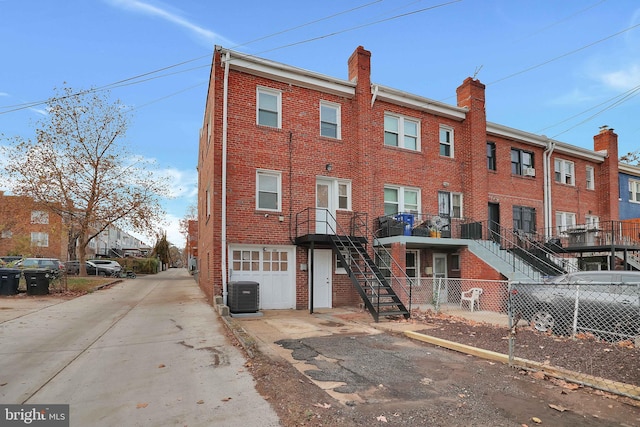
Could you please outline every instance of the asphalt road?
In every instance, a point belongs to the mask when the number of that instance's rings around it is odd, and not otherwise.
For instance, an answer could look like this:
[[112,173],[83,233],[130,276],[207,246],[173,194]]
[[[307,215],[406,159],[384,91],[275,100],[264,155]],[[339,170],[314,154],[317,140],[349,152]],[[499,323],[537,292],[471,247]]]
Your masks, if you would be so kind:
[[0,323],[0,404],[70,404],[70,425],[75,426],[241,426],[280,426],[278,418],[267,402],[256,392],[251,374],[243,367],[247,360],[226,338],[220,320],[193,280],[184,269],[171,269],[156,275],[139,277],[81,297],[46,307]]

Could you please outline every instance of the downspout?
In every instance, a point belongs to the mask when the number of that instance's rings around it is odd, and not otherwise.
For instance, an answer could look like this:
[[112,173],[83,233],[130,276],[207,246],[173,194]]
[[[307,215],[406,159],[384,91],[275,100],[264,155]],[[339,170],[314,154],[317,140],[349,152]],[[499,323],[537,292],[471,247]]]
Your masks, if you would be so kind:
[[552,218],[553,220],[552,211],[551,177],[551,170],[550,159],[555,147],[555,142],[547,138],[547,147],[543,154],[543,204],[545,228],[545,239],[548,240],[552,235]]
[[371,102],[371,106],[373,109],[373,106],[376,100],[379,88],[379,86],[374,84],[373,91]]
[[227,144],[228,122],[228,80],[229,70],[230,52],[227,50],[224,61],[225,67],[223,89],[223,108],[222,131],[222,165],[221,212],[221,266],[223,294],[223,304],[227,305],[228,286],[227,279],[227,265],[226,222],[227,208],[226,204],[227,168]]

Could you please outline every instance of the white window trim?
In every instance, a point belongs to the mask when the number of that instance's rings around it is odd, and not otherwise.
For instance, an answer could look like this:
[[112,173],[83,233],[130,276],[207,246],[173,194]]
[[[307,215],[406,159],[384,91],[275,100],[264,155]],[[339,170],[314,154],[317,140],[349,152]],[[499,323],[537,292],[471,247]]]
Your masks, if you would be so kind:
[[[399,148],[411,151],[419,152],[421,149],[421,124],[419,119],[409,117],[389,112],[385,112],[384,117],[392,117],[398,119],[398,146],[395,148]],[[408,136],[405,132],[405,120],[416,124],[416,148],[409,148],[405,147],[405,136]],[[395,147],[393,146],[384,144],[383,141],[384,146],[389,147]],[[383,128],[384,132],[386,133],[386,128]]]
[[[321,100],[320,103],[320,136],[327,138],[341,140],[341,105],[336,103]],[[337,120],[336,127],[337,125],[336,133],[336,137],[322,135],[322,109],[323,105],[325,107],[332,108],[336,110],[336,122]]]
[[[335,185],[336,203],[335,201],[336,210],[341,211],[352,211],[352,185],[351,181],[347,180],[335,180]],[[339,199],[340,199],[339,188],[341,184],[346,185],[347,189],[347,208],[340,208]]]
[[282,129],[282,92],[278,90],[262,86],[258,86],[256,92],[256,125],[263,126],[273,128],[271,126],[259,123],[259,113],[260,107],[259,96],[261,92],[269,94],[277,97],[277,129]]
[[[256,205],[256,210],[275,212],[280,212],[282,209],[282,173],[278,171],[269,170],[261,169],[256,169],[256,190],[255,195]],[[277,208],[275,209],[263,208],[259,206],[259,195],[260,191],[259,184],[259,178],[261,175],[266,176],[271,176],[277,178],[277,188],[276,192],[277,196]]]
[[[629,179],[628,184],[628,192],[634,194],[634,195],[639,194],[640,194],[640,181],[632,179]],[[635,199],[631,197],[631,194],[629,194],[629,202],[632,203],[639,204],[640,202],[640,201]]]
[[576,226],[577,216],[575,213],[570,212],[556,211],[555,215],[556,221],[556,228],[558,231],[558,233],[563,233],[567,231],[567,230]]
[[[455,157],[454,140],[455,142],[454,134],[454,130],[452,127],[444,125],[439,125],[438,136],[439,145],[438,146],[438,154],[442,157],[453,158]],[[440,131],[442,131],[443,130],[448,131],[450,134],[450,142],[448,143],[444,143],[444,142],[440,140]],[[445,156],[440,154],[440,145],[443,145],[442,144],[451,146],[450,147],[450,154],[449,156]]]
[[[574,162],[562,159],[555,158],[554,163],[554,182],[558,183],[571,186],[575,186],[575,166]],[[560,181],[558,181],[556,176],[558,165],[560,168]],[[567,172],[567,166],[570,166],[570,172]],[[567,178],[569,178],[571,182],[567,182]]]
[[[438,200],[438,215],[445,215],[445,213],[440,211],[441,206],[440,201],[440,195],[445,193],[449,195],[448,200],[449,213],[447,214],[449,218],[464,218],[464,211],[463,213],[464,205],[464,197],[463,193],[440,190],[437,194]],[[460,213],[459,217],[453,216],[454,204],[454,196],[459,196],[460,203],[459,207]]]
[[595,190],[595,168],[592,166],[586,166],[586,186],[587,190]]
[[[398,197],[398,213],[410,213],[419,214],[421,211],[421,188],[399,186],[391,185],[385,185],[383,189],[392,189],[397,191]],[[411,211],[406,209],[405,204],[405,191],[413,191],[417,193],[417,202],[418,204],[416,212]],[[386,204],[386,199],[385,201],[383,197],[383,205]]]
[[48,233],[44,232],[31,232],[31,242],[34,246],[41,247],[48,247],[49,245],[49,237]]

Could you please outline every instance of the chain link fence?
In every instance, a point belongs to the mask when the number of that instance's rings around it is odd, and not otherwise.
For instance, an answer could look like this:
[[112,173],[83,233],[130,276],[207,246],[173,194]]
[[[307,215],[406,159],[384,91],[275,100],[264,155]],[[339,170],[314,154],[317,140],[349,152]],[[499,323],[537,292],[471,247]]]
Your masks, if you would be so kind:
[[[440,278],[419,278],[412,282],[410,303],[414,313],[432,312],[456,322],[465,322],[470,326],[467,333],[454,329],[447,335],[447,326],[430,331],[438,336],[447,340],[505,354],[512,366],[534,371],[574,384],[591,387],[640,400],[640,283],[597,283],[583,284],[513,283],[498,281]],[[489,326],[495,333],[483,334],[477,325]]]

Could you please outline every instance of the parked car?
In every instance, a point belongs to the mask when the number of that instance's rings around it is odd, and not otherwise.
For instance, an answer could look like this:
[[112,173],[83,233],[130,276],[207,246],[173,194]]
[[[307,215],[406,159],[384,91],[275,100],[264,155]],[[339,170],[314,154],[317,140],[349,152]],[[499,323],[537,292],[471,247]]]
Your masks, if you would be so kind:
[[16,268],[25,269],[49,269],[53,275],[57,277],[61,275],[65,270],[65,264],[58,259],[52,258],[24,258],[16,262],[12,265]]
[[547,280],[542,284],[512,284],[510,298],[513,314],[526,320],[539,332],[548,332],[558,335],[571,335],[579,332],[590,333],[598,337],[613,341],[628,339],[640,336],[640,272],[628,271],[583,271],[555,277]]
[[[85,263],[87,275],[92,276],[98,275],[99,276],[110,276],[114,275],[114,269],[108,266],[101,265],[97,265],[90,261],[86,261]],[[79,265],[80,265],[79,261],[75,260],[73,261],[68,261],[66,264],[66,270],[67,274],[72,275],[78,275],[80,271]]]
[[116,261],[105,259],[89,259],[91,260],[87,260],[87,261],[96,265],[100,267],[105,268],[111,270],[114,275],[118,274],[122,269],[122,266]]

